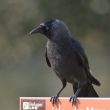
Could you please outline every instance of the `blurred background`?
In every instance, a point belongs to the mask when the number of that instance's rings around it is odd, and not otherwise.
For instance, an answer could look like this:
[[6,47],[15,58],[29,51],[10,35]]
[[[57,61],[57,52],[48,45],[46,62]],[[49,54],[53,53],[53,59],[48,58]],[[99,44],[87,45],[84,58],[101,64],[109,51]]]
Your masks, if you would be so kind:
[[[98,93],[102,97],[110,97],[110,83],[109,85],[110,77],[110,36],[110,0],[66,0],[68,1],[62,0],[4,0],[0,0],[0,109],[5,110],[15,110],[19,109],[19,97],[31,97],[44,96],[48,97],[56,94],[61,87],[62,86],[59,80],[54,73],[47,65],[44,56],[45,51],[45,47],[47,39],[42,35],[39,34],[31,36],[28,35],[29,31],[38,25],[42,22],[48,19],[55,18],[63,20],[68,26],[71,31],[81,42],[86,51],[90,64],[92,70],[94,75],[101,83],[101,87],[95,87]],[[69,96],[73,95],[72,87],[69,83],[68,85],[64,90],[60,96]]]

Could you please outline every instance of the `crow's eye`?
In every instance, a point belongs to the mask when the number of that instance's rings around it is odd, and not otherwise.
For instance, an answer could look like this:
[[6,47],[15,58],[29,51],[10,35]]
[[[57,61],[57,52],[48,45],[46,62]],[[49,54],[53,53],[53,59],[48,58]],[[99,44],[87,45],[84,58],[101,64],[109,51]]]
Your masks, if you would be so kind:
[[47,32],[49,29],[49,27],[47,26],[45,28]]
[[49,29],[50,28],[43,23],[41,23],[40,26],[41,26],[43,30],[48,31]]

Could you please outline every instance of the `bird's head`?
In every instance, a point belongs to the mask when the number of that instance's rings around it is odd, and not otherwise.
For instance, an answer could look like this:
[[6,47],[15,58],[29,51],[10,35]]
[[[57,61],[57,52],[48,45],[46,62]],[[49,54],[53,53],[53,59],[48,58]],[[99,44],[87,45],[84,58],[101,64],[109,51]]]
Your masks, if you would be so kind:
[[30,31],[30,35],[37,33],[40,33],[46,36],[47,36],[50,40],[52,36],[55,36],[59,34],[64,34],[65,32],[68,33],[68,29],[66,25],[65,25],[63,21],[56,19],[52,19],[54,20],[49,20],[43,23],[42,23],[38,26]]

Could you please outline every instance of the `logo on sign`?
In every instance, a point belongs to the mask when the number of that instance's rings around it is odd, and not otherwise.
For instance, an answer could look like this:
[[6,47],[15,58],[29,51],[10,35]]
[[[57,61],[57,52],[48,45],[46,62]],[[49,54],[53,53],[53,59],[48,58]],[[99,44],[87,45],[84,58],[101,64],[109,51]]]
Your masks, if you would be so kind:
[[45,101],[43,100],[35,100],[29,99],[31,100],[27,99],[29,100],[21,100],[21,110],[45,110]]

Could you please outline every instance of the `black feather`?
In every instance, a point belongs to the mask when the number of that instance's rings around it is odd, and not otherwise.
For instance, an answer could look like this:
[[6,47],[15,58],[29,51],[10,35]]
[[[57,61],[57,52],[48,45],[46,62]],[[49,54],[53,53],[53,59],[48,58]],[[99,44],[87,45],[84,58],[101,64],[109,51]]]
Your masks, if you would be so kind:
[[51,67],[51,65],[47,55],[47,49],[46,47],[45,55],[46,61],[49,67]]

